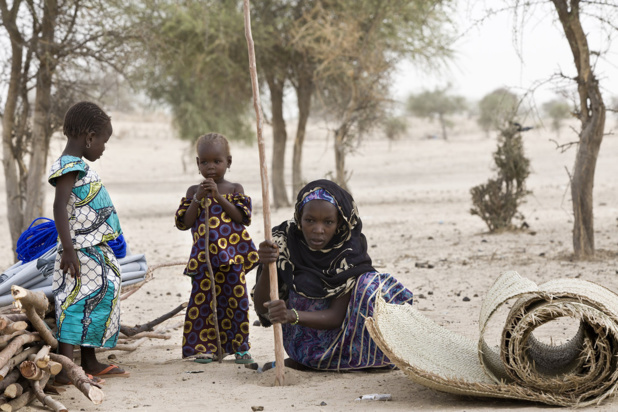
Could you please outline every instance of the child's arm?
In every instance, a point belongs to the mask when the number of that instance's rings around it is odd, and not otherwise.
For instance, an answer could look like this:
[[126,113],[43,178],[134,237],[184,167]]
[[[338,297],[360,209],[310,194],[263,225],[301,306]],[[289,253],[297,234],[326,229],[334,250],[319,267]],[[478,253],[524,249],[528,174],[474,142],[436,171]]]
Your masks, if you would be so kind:
[[[205,188],[206,193],[210,193],[213,198],[219,203],[227,214],[234,222],[242,224],[243,223],[244,213],[237,206],[230,202],[222,195],[219,192],[217,184],[211,179],[206,179],[200,184],[200,188]],[[242,194],[245,192],[241,184],[234,184],[234,193],[238,193]],[[199,188],[197,196],[201,201]]]
[[70,172],[61,176],[56,179],[56,186],[55,197],[53,205],[53,211],[55,224],[60,240],[63,249],[60,261],[60,268],[64,274],[68,272],[72,277],[80,275],[80,266],[77,254],[74,248],[70,232],[67,211],[67,205],[70,198],[73,185],[77,176],[77,172]]
[[195,185],[188,188],[186,194],[186,198],[191,200],[191,202],[185,213],[181,216],[179,218],[184,226],[187,229],[192,227],[198,217],[198,213],[199,207],[198,202],[194,201],[194,197],[199,198],[198,194],[199,190],[199,186]]

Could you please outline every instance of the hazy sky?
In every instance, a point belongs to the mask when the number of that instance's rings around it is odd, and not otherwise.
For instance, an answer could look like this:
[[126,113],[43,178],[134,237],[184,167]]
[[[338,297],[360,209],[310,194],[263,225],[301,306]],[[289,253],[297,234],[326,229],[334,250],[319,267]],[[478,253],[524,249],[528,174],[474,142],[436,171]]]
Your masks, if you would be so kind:
[[[477,27],[472,24],[483,15],[482,4],[472,10],[462,7],[459,12],[460,30],[467,31],[458,41],[455,47],[457,56],[448,73],[439,77],[422,73],[407,64],[402,65],[396,81],[395,92],[398,98],[404,99],[408,94],[443,86],[450,81],[453,93],[462,95],[470,99],[478,99],[499,87],[507,87],[521,95],[528,89],[547,80],[554,74],[561,72],[569,76],[575,76],[575,68],[571,52],[558,21],[556,12],[547,6],[537,9],[525,18],[525,24],[514,22],[514,15],[509,12],[504,12],[491,17]],[[604,96],[618,96],[618,37],[606,53],[606,61],[598,60],[596,72],[601,84],[605,89]],[[587,32],[591,50],[598,50],[604,35],[598,25],[588,21],[584,28]],[[534,94],[538,104],[556,97],[556,90],[565,82],[553,82],[542,86]],[[495,6],[504,5],[503,1],[484,2]],[[514,27],[518,28],[518,40],[514,35]]]

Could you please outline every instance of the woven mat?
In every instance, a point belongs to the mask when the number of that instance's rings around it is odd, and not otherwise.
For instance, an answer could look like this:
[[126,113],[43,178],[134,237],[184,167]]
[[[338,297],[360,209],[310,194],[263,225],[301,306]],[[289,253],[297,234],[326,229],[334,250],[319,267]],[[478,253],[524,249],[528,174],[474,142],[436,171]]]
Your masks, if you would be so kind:
[[[463,395],[529,400],[553,405],[579,407],[598,403],[612,394],[618,385],[618,296],[602,286],[579,279],[558,279],[539,285],[512,271],[503,273],[489,290],[482,306],[479,320],[480,336],[477,342],[449,331],[423,315],[413,306],[388,304],[377,298],[373,317],[367,319],[367,327],[372,337],[387,356],[414,382],[440,391]],[[533,333],[535,329],[559,318],[571,318],[580,327],[567,342],[558,346],[546,344],[536,339]],[[487,343],[489,322],[496,323],[498,309],[508,301],[512,308],[508,311],[498,346],[492,347]]]

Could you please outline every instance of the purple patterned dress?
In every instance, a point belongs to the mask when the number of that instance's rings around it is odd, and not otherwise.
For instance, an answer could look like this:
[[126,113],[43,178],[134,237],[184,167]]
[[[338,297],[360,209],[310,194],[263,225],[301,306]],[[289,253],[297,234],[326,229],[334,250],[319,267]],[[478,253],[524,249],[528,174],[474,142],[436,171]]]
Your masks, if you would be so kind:
[[[323,370],[344,370],[387,367],[395,367],[371,338],[365,327],[365,318],[373,315],[374,304],[377,292],[381,291],[382,296],[386,302],[394,304],[413,304],[413,294],[391,275],[375,272],[369,272],[359,276],[351,295],[346,315],[341,327],[337,329],[323,330],[312,329],[298,325],[282,324],[284,347],[290,358],[308,367]],[[291,290],[288,297],[287,306],[302,311],[317,311],[327,309],[330,304],[330,299],[310,299],[302,296]]]
[[[249,321],[248,317],[249,303],[246,284],[245,274],[257,264],[259,258],[254,244],[246,228],[251,223],[251,198],[242,193],[224,194],[227,200],[243,211],[243,224],[235,223],[224,211],[223,207],[212,198],[207,198],[209,223],[209,256],[215,279],[215,288],[217,299],[217,318],[223,353],[230,354],[249,350]],[[217,338],[212,313],[212,289],[206,260],[205,221],[206,214],[202,202],[198,210],[198,217],[191,228],[193,243],[189,260],[183,274],[192,277],[192,290],[186,314],[183,337],[183,357],[217,352]],[[181,230],[187,230],[181,220],[191,203],[191,199],[183,197],[176,213],[176,226]]]

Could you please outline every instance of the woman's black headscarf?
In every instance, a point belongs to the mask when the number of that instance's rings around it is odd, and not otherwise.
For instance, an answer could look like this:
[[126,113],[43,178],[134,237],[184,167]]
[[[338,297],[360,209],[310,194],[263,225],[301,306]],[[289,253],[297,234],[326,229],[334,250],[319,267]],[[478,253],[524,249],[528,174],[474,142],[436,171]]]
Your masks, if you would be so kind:
[[[316,299],[342,296],[354,287],[357,277],[361,274],[375,270],[368,255],[366,238],[362,233],[362,223],[354,200],[349,193],[333,182],[326,180],[317,180],[308,184],[299,192],[295,208],[294,220],[287,221],[273,229],[273,241],[279,245],[279,256],[276,263],[280,280],[290,289],[303,296]],[[311,250],[307,244],[300,228],[301,216],[305,198],[318,189],[323,189],[333,197],[341,219],[336,233],[323,250]]]

